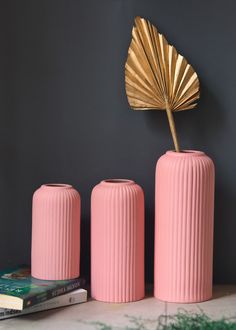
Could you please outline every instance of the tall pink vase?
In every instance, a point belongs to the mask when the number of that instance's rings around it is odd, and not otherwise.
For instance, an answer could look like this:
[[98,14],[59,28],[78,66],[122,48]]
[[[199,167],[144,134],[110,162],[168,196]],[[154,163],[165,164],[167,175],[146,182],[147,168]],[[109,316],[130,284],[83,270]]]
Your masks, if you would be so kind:
[[180,153],[169,151],[158,160],[156,170],[156,198],[155,249],[155,270],[154,281],[155,287],[154,291],[155,297],[165,301],[185,303],[198,302],[210,299],[212,295],[212,275],[213,253],[213,224],[214,202],[214,166],[212,160],[202,152],[189,150]]
[[42,186],[33,194],[32,219],[32,240],[31,271],[33,277],[45,280],[59,280],[70,279],[78,277],[80,273],[80,196],[78,192],[69,185],[63,184],[47,184]]
[[104,180],[93,189],[91,200],[91,291],[92,297],[98,300],[108,302],[128,302],[142,299],[144,296],[144,197],[142,189],[132,181],[128,180]]

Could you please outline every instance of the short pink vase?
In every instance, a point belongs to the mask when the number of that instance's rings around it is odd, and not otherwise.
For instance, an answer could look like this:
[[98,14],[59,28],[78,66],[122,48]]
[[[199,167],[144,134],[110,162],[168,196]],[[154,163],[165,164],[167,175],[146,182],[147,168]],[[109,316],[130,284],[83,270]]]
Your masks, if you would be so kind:
[[158,160],[156,170],[156,192],[155,247],[155,257],[154,294],[158,299],[169,302],[189,303],[205,301],[211,298],[212,294],[213,237],[214,193],[214,165],[211,159],[202,152],[198,151],[187,150],[179,153],[173,151],[169,151]]
[[144,297],[144,195],[141,187],[130,180],[116,179],[111,180],[104,180],[93,189],[91,199],[91,296],[97,300],[107,302],[129,302],[139,300]]
[[42,186],[33,194],[32,219],[32,243],[31,266],[32,276],[39,279],[48,280],[61,280],[77,278],[80,274],[80,196],[78,192],[69,185],[63,184],[47,184]]

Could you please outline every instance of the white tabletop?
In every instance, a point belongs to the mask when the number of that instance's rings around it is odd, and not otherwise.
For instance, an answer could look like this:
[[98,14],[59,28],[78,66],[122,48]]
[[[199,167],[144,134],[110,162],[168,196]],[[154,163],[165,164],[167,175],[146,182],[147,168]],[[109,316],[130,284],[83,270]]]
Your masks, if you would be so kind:
[[206,314],[215,319],[223,317],[229,317],[236,316],[236,286],[223,286],[218,286],[214,287],[214,294],[213,299],[202,303],[194,304],[177,304],[161,302],[150,296],[140,301],[122,304],[114,304],[98,302],[90,299],[87,303],[55,309],[50,311],[42,312],[0,321],[0,329],[29,330],[74,330],[83,329],[81,330],[102,329],[96,326],[96,322],[101,322],[111,326],[115,329],[124,329],[127,325],[132,326],[132,316],[140,325],[142,321],[147,325],[148,329],[155,329],[159,316],[171,315],[175,314],[179,309],[183,309],[194,312],[201,312],[202,309]]

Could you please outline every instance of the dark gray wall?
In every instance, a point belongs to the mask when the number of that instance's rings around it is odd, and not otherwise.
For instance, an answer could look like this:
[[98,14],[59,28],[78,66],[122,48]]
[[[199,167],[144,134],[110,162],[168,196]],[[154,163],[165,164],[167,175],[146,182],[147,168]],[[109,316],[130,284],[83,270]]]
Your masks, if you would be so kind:
[[216,168],[215,246],[214,257],[214,282],[236,283],[236,271],[235,160],[235,146],[236,42],[236,1],[221,1],[115,0],[33,0],[1,0],[0,5],[0,92],[0,214],[1,228],[0,251],[0,267],[30,261],[31,225],[31,197],[34,190],[45,182],[65,182],[73,184],[82,194],[82,273],[89,274],[90,193],[93,186],[104,178],[117,177],[132,178],[144,188],[146,199],[146,281],[153,281],[154,171],[157,159],[168,149],[173,149],[165,112],[135,112],[129,109],[124,88],[124,65],[129,44],[134,16],[140,15],[151,20],[167,38],[192,64],[198,73],[201,81],[201,99],[196,110],[178,113],[175,117],[182,148],[200,149],[209,154],[214,160]]

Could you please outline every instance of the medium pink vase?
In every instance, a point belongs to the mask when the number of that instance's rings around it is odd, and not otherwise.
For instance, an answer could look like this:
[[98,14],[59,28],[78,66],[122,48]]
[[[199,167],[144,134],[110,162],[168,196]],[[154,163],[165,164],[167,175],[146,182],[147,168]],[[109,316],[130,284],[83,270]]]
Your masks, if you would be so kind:
[[127,302],[139,300],[144,297],[144,195],[140,186],[129,180],[118,179],[101,181],[93,190],[91,200],[91,295],[97,300],[108,302]]
[[32,244],[31,267],[32,276],[39,279],[48,280],[63,280],[77,278],[80,274],[80,196],[78,192],[69,185],[63,184],[47,184],[42,186],[33,194],[32,219]]
[[156,193],[155,256],[154,293],[156,298],[169,302],[177,302],[184,303],[199,302],[210,299],[212,294],[213,237],[214,192],[214,166],[212,160],[202,152],[189,150],[180,153],[169,151],[158,160],[156,170]]

